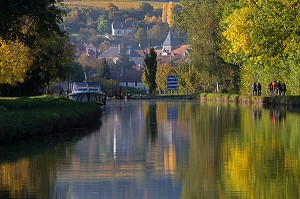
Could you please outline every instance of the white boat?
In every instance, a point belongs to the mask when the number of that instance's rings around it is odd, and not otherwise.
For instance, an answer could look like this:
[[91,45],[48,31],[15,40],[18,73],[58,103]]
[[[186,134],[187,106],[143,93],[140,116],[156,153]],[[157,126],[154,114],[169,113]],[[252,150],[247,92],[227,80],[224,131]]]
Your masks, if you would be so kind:
[[80,102],[95,102],[101,105],[105,105],[106,100],[105,95],[101,90],[100,84],[96,82],[75,82],[72,84],[72,88],[71,93],[68,94],[69,99]]

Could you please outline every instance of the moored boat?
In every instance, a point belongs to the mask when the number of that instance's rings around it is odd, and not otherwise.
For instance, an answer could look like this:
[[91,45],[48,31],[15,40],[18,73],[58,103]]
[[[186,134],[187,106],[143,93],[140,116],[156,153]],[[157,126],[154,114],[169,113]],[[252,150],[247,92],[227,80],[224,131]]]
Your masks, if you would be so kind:
[[106,94],[101,91],[101,87],[99,83],[95,82],[74,82],[72,85],[72,92],[68,94],[69,99],[80,102],[95,102],[99,104],[100,105],[105,105],[106,101],[105,95]]

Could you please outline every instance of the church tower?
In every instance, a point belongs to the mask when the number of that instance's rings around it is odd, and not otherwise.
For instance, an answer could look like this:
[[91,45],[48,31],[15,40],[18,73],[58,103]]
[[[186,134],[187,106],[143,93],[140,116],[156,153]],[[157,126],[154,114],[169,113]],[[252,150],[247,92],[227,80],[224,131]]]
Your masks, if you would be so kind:
[[177,45],[172,33],[170,32],[172,31],[169,31],[167,36],[163,44],[163,52],[171,52],[174,48]]

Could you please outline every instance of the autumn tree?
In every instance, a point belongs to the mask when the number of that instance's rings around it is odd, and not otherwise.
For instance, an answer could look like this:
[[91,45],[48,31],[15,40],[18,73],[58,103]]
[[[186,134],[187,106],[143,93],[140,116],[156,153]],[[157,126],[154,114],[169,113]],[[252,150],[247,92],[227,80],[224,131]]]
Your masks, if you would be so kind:
[[145,64],[145,69],[142,77],[142,81],[149,89],[150,96],[151,95],[155,95],[156,89],[157,88],[156,79],[157,61],[156,59],[157,55],[153,48],[150,48],[150,49],[144,60]]
[[167,23],[167,17],[168,7],[168,3],[164,3],[166,4],[163,4],[162,11],[162,23]]
[[172,65],[168,63],[166,64],[159,64],[157,68],[156,75],[157,90],[162,91],[167,91],[167,76],[172,75],[174,75],[174,70]]
[[26,78],[26,73],[29,69],[32,63],[32,59],[30,56],[30,52],[29,48],[25,46],[22,42],[14,41],[5,41],[1,39],[0,40],[0,84],[7,84],[14,85],[21,82],[24,82],[25,76]]
[[[73,57],[73,49],[69,42],[67,35],[61,30],[59,26],[62,22],[62,18],[64,11],[57,6],[60,1],[52,0],[30,1],[32,2],[12,0],[13,1],[2,1],[0,4],[0,35],[5,42],[10,45],[19,45],[16,43],[22,43],[19,47],[24,53],[19,54],[20,57],[26,56],[26,48],[30,49],[31,63],[29,67],[27,68],[25,77],[14,80],[10,83],[19,82],[15,87],[11,87],[7,84],[3,85],[3,87],[8,86],[11,90],[10,94],[18,92],[18,95],[31,95],[36,94],[39,87],[44,85],[55,79],[64,79],[71,71],[69,64]],[[20,70],[17,74],[22,74],[25,69],[23,64],[19,64],[22,66],[15,70]],[[26,65],[30,63],[25,60],[24,64]],[[27,46],[24,48],[21,46]]]
[[[267,88],[270,82],[275,80],[285,82],[290,87],[290,94],[300,94],[299,74],[300,70],[299,63],[300,50],[299,45],[300,41],[299,36],[299,12],[300,4],[287,0],[282,1],[243,1],[237,4],[227,3],[226,6],[230,8],[231,12],[224,12],[221,25],[223,38],[221,48],[221,55],[227,62],[239,65],[241,86],[240,90],[244,94],[248,94],[252,91],[250,85],[255,81],[261,81],[263,88]],[[268,89],[263,89],[263,93],[267,94]]]
[[174,11],[175,6],[173,2],[171,0],[168,4],[167,11],[167,22],[169,26],[170,29],[173,29],[175,24]]
[[82,53],[78,59],[77,60],[78,63],[82,65],[84,70],[86,70],[88,68],[92,68],[96,69],[97,67],[98,64],[99,66],[99,61],[96,59],[89,56],[85,53]]
[[103,52],[108,49],[109,49],[110,45],[110,42],[106,40],[101,43],[99,49],[98,47],[99,52]]

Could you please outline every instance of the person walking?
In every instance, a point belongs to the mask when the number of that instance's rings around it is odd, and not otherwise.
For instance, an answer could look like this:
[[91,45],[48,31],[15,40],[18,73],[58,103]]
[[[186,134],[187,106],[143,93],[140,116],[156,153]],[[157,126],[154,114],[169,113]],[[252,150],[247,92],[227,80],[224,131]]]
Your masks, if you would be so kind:
[[278,81],[277,88],[277,93],[279,97],[282,93],[282,86],[280,81]]
[[262,87],[259,81],[257,84],[257,95],[260,96],[261,96],[261,93]]
[[269,85],[269,89],[270,97],[272,94],[273,88],[272,83],[274,82],[271,81]]
[[255,96],[257,95],[257,85],[255,81],[252,86],[252,95]]
[[282,95],[286,95],[286,84],[283,82],[281,86],[282,94]]

